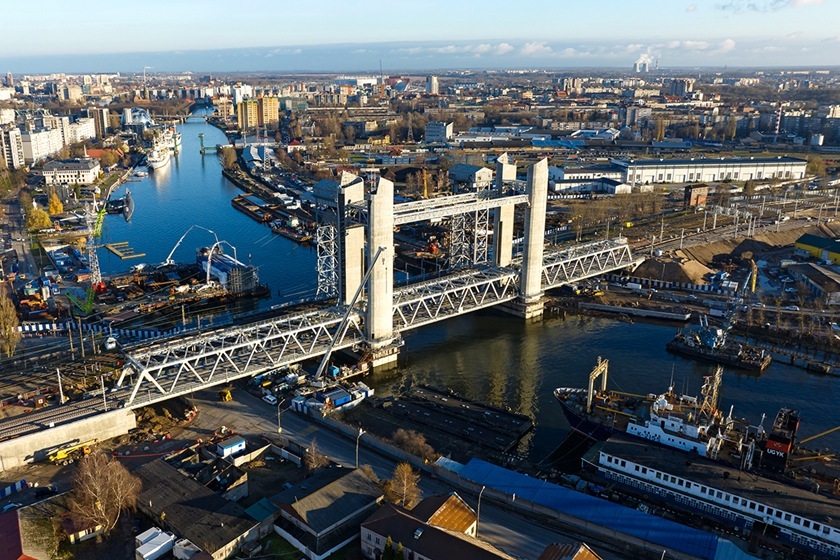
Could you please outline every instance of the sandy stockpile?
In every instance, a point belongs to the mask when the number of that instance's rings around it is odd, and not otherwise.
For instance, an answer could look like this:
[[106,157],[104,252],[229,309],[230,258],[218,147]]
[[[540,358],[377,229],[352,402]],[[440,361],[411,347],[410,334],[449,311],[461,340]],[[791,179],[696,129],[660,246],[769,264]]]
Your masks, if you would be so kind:
[[[837,235],[827,230],[821,231],[825,226],[818,228],[814,226],[783,231],[763,233],[752,238],[742,238],[718,241],[683,248],[674,254],[687,257],[708,265],[714,261],[716,257],[739,257],[745,252],[750,252],[757,256],[786,247],[792,247],[797,239],[802,235],[807,233],[829,237]],[[840,223],[836,228],[840,234]]]
[[633,272],[633,276],[671,282],[698,284],[704,284],[710,275],[715,272],[701,263],[685,257],[667,257],[663,256],[649,259],[645,261]]

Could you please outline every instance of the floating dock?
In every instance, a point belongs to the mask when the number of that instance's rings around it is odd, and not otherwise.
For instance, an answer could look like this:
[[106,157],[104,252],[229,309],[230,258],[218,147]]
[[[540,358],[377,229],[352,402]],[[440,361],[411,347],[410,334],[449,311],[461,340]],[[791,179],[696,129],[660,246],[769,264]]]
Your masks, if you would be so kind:
[[118,242],[112,243],[105,244],[105,248],[122,260],[132,259],[145,257],[147,253],[135,253],[133,248],[129,246],[129,242]]
[[583,309],[624,314],[631,316],[643,317],[684,322],[690,321],[691,313],[687,312],[670,312],[639,308],[589,303],[580,302],[579,307]]

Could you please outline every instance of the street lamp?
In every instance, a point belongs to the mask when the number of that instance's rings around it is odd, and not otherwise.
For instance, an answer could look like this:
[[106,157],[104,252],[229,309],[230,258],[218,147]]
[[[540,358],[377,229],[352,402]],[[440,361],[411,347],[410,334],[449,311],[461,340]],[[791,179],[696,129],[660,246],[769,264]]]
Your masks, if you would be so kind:
[[355,458],[355,467],[358,468],[359,466],[359,443],[361,436],[365,433],[367,433],[362,429],[360,427],[358,435],[356,439]]
[[278,434],[282,434],[281,419],[281,409],[282,401],[279,401],[277,405],[277,418]]
[[482,495],[486,488],[486,486],[482,486],[481,490],[479,494],[478,501],[477,511],[476,530],[475,537],[478,538],[478,530],[480,519],[480,509],[481,499]]

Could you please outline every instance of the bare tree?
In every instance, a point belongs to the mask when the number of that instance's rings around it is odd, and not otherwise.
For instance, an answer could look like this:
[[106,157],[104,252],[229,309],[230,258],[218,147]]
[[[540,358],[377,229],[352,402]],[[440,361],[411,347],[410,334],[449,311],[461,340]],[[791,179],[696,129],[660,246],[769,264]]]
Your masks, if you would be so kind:
[[387,499],[404,507],[410,509],[418,502],[421,496],[421,492],[418,485],[420,477],[412,468],[410,464],[404,462],[397,465],[392,478],[386,486],[386,493]]
[[134,511],[142,486],[140,479],[132,474],[120,463],[110,455],[103,452],[95,452],[80,461],[74,478],[72,495],[69,501],[71,515],[81,526],[92,527],[101,526],[106,535],[114,529],[122,511]]
[[313,439],[306,451],[304,458],[304,466],[308,472],[313,472],[319,468],[327,466],[329,462],[328,456],[321,454],[318,448],[317,440]]
[[5,290],[0,290],[0,349],[7,357],[11,357],[14,353],[18,344],[21,339],[21,334],[18,329],[19,323],[15,306]]
[[395,445],[405,451],[426,460],[434,460],[435,456],[435,450],[427,443],[424,435],[412,430],[407,430],[400,428],[397,429],[392,438]]

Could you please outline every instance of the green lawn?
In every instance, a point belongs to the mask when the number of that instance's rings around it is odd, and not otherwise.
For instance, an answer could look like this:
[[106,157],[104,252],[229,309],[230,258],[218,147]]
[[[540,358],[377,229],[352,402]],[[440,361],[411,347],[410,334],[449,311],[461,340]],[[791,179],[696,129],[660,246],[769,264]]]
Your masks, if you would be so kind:
[[[259,554],[262,556],[271,556],[285,558],[295,559],[302,554],[284,539],[275,533],[271,533],[263,542],[263,551]],[[358,560],[362,558],[358,539],[329,556],[327,560]]]

